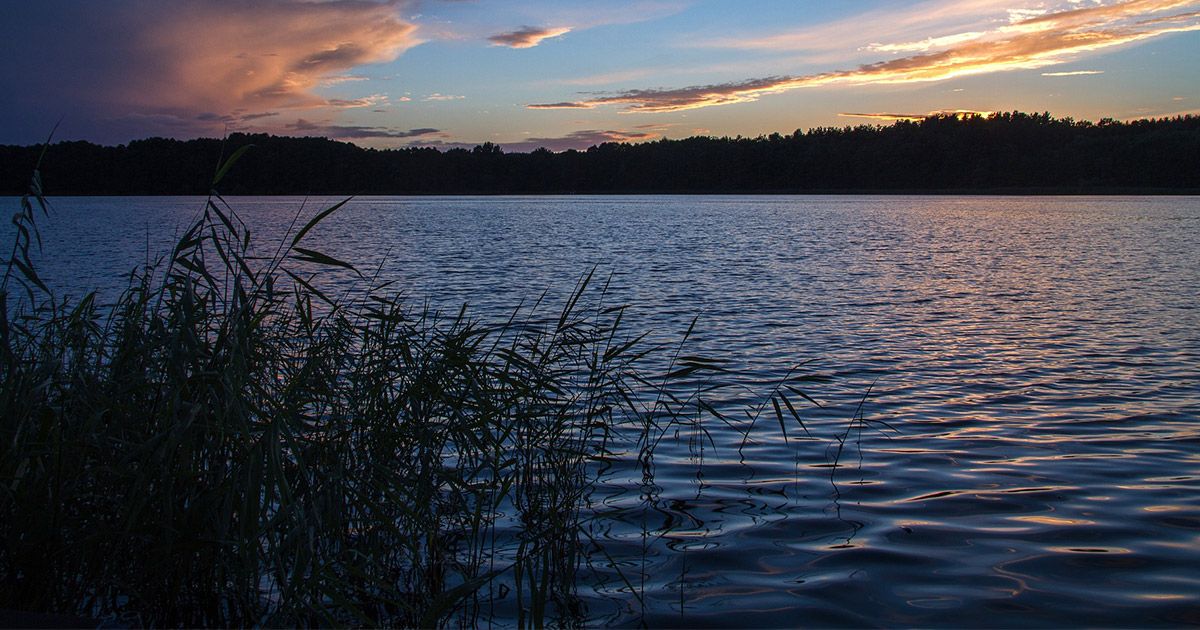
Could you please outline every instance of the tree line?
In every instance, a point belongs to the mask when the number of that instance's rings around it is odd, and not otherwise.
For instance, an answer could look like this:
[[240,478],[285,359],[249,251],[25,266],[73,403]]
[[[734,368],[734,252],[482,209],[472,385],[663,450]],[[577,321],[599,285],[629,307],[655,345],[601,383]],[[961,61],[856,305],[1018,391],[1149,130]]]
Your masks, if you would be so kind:
[[[755,137],[697,137],[632,144],[604,143],[582,151],[509,153],[491,142],[469,149],[406,148],[374,149],[322,138],[233,133],[226,140],[149,138],[117,146],[102,146],[83,141],[62,141],[49,146],[41,171],[45,189],[52,194],[104,194],[127,195],[205,194],[219,159],[246,144],[254,145],[221,184],[225,194],[410,194],[828,192],[1200,192],[1200,115],[1121,122],[1109,119],[1094,122],[1012,111],[983,117],[938,116],[880,126],[827,127]],[[0,193],[24,193],[41,146],[0,146]]]

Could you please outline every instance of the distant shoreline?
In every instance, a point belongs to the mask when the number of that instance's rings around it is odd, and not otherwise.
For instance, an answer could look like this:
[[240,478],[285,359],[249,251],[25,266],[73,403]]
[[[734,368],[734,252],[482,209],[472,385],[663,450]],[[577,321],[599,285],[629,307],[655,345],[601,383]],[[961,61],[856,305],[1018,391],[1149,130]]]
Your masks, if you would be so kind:
[[[47,146],[39,171],[45,194],[158,195],[205,194],[210,190],[214,166],[225,156],[249,147],[220,188],[227,195],[497,195],[728,194],[751,195],[1200,195],[1200,115],[1127,122],[1104,120],[1095,123],[1013,111],[988,117],[936,117],[890,125],[816,129],[748,138],[698,136],[633,144],[608,142],[582,150],[506,153],[501,146],[487,142],[471,149],[417,147],[371,149],[326,138],[234,133],[222,140],[151,138],[111,147],[80,141],[60,141]],[[2,145],[0,149],[0,192],[25,193],[43,147]]]

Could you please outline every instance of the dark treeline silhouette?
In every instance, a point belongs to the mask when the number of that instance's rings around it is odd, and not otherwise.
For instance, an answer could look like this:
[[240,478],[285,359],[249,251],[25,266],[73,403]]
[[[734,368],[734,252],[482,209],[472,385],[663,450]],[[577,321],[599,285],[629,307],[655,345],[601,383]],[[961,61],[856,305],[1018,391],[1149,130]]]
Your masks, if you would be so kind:
[[[1015,112],[982,117],[938,116],[884,126],[829,127],[751,138],[696,137],[635,144],[607,143],[582,151],[507,153],[491,142],[471,149],[412,148],[379,150],[321,138],[298,138],[236,133],[225,139],[179,140],[152,138],[110,148],[80,141],[53,143],[41,168],[46,190],[54,194],[204,194],[219,157],[245,144],[255,144],[222,185],[226,194],[313,194],[809,192],[1200,192],[1200,115],[1124,122],[1107,119],[1094,122]],[[11,194],[25,191],[40,147],[0,146],[0,192]]]

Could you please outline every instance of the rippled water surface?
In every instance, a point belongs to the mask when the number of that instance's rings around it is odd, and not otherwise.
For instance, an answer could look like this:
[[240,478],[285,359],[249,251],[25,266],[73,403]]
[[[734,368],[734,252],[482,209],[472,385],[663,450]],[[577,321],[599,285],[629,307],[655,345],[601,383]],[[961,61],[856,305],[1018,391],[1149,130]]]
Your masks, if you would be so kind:
[[[547,290],[553,304],[593,265],[611,280],[612,299],[632,303],[629,328],[676,340],[698,314],[694,348],[731,359],[749,387],[771,384],[792,364],[809,360],[807,392],[825,407],[800,409],[813,438],[794,428],[789,443],[773,432],[737,451],[740,436],[712,427],[715,451],[681,437],[660,450],[652,483],[613,471],[597,491],[596,503],[615,515],[593,531],[625,565],[628,585],[599,567],[599,586],[581,591],[592,624],[704,625],[1133,626],[1200,624],[1200,198],[876,197],[504,197],[500,198],[366,198],[356,200],[313,233],[323,250],[393,280],[412,298],[494,319]],[[75,198],[58,200],[46,230],[46,274],[60,287],[118,286],[114,278],[156,251],[200,208],[201,199]],[[293,198],[235,198],[230,201],[265,239],[278,239],[302,202]],[[850,433],[835,471],[833,447],[860,406],[863,417],[884,429]]]

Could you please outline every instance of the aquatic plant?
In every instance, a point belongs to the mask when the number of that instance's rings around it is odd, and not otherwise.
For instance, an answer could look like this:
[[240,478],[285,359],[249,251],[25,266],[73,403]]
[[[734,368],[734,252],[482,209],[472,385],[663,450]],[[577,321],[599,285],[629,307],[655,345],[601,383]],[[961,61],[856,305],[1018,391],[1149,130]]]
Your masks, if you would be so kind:
[[[805,396],[784,378],[746,422],[736,423],[706,400],[723,368],[718,360],[680,353],[691,328],[674,348],[652,347],[622,327],[625,304],[610,304],[606,284],[587,272],[561,307],[548,312],[541,300],[496,324],[413,306],[348,263],[313,248],[306,239],[345,201],[318,212],[267,257],[251,256],[252,230],[216,191],[167,256],[131,273],[128,288],[111,304],[101,304],[93,292],[76,301],[59,300],[37,275],[31,250],[38,245],[35,209],[48,209],[37,172],[17,218],[17,239],[0,291],[0,608],[67,613],[144,625],[438,625],[475,622],[501,591],[515,599],[518,625],[579,622],[574,592],[579,571],[595,555],[585,525],[597,465],[618,451],[629,452],[650,471],[654,449],[673,426],[703,436],[711,419],[747,432],[769,400],[781,426],[801,418],[787,395]],[[319,280],[322,268],[356,274],[359,290],[334,298]],[[218,168],[213,189],[246,149],[242,148]]]

